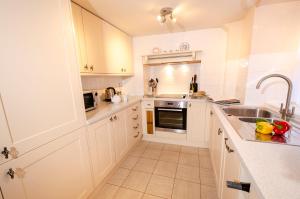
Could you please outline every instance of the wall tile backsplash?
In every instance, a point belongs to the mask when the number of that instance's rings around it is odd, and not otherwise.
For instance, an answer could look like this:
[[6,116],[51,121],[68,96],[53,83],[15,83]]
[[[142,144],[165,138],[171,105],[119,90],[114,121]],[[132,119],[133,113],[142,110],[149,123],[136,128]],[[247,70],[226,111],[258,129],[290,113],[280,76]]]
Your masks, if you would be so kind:
[[122,77],[109,77],[105,76],[97,77],[86,76],[82,76],[81,78],[82,82],[82,86],[83,90],[102,90],[108,87],[122,87],[122,83],[123,79]]

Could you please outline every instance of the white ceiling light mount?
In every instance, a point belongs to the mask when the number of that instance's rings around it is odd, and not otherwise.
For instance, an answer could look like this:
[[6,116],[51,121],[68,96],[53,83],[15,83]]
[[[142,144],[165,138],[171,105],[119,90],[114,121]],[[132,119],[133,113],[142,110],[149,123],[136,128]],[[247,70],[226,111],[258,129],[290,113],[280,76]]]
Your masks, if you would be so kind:
[[160,11],[160,15],[157,16],[157,20],[161,23],[163,24],[164,23],[167,21],[167,17],[169,16],[170,20],[175,23],[176,23],[176,19],[173,13],[173,8],[167,7],[163,8]]

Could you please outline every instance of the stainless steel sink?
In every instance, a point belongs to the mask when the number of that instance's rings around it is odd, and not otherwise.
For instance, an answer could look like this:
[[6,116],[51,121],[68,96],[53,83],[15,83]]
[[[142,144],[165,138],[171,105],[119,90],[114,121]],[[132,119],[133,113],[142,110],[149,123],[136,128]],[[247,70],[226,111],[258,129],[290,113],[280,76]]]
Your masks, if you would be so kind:
[[260,108],[256,108],[238,107],[226,107],[228,108],[223,108],[224,112],[228,115],[240,117],[247,117],[264,118],[269,118],[273,117],[273,115],[270,111]]
[[228,120],[241,138],[248,141],[264,142],[300,146],[300,129],[294,128],[294,125],[290,124],[292,127],[291,131],[282,136],[272,135],[267,135],[261,134],[256,132],[256,121],[259,119],[263,119],[268,121],[272,123],[276,120],[281,120],[279,115],[265,108],[261,107],[253,107],[240,105],[238,106],[234,106],[224,107],[223,105],[222,109]]

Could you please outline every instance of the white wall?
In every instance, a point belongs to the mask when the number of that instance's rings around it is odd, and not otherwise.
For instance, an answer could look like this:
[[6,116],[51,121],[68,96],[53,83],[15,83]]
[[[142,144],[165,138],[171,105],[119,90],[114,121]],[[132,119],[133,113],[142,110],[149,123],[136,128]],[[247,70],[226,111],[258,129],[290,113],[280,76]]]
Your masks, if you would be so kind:
[[192,50],[202,50],[202,63],[200,69],[200,76],[199,81],[201,90],[206,90],[213,98],[221,98],[223,95],[224,73],[226,62],[226,49],[227,35],[225,31],[220,28],[214,29],[206,29],[193,31],[147,36],[133,38],[134,54],[134,62],[135,76],[124,81],[124,89],[127,93],[140,95],[144,95],[144,83],[143,74],[142,55],[151,54],[154,47],[158,47],[164,50],[177,50],[181,42],[189,42]]
[[[148,88],[149,90],[148,84],[148,80],[151,78],[156,79],[154,78],[158,78],[159,82],[157,89],[157,94],[187,94],[189,91],[189,87],[192,77],[196,74],[199,79],[200,74],[200,70],[201,64],[196,64],[188,65],[184,64],[182,65],[166,65],[150,67],[145,67],[144,69],[144,73],[145,95]],[[199,82],[197,79],[197,83],[200,83]]]
[[261,90],[256,90],[255,87],[260,78],[267,74],[276,73],[284,74],[291,78],[294,84],[293,96],[292,100],[298,104],[300,104],[300,1],[295,1],[291,2],[267,5],[256,8],[255,13],[252,37],[251,52],[249,63],[246,94],[246,103],[259,105],[267,102],[278,105],[282,102],[285,102],[287,87],[285,82],[277,78],[264,83]]

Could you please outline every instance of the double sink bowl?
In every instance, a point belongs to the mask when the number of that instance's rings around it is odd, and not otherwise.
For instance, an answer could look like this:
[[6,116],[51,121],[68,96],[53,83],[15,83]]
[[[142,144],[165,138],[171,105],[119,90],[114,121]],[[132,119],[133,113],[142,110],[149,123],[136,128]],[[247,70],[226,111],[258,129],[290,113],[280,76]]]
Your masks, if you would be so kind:
[[291,130],[283,135],[266,135],[259,133],[255,132],[256,126],[256,121],[259,119],[263,119],[267,120],[272,123],[274,121],[281,121],[280,115],[266,108],[260,107],[251,107],[240,105],[235,106],[223,107],[222,109],[228,120],[239,135],[242,139],[250,141],[265,142],[277,144],[285,144],[289,145],[300,146],[300,130],[293,125],[291,121],[289,121],[291,126]]

